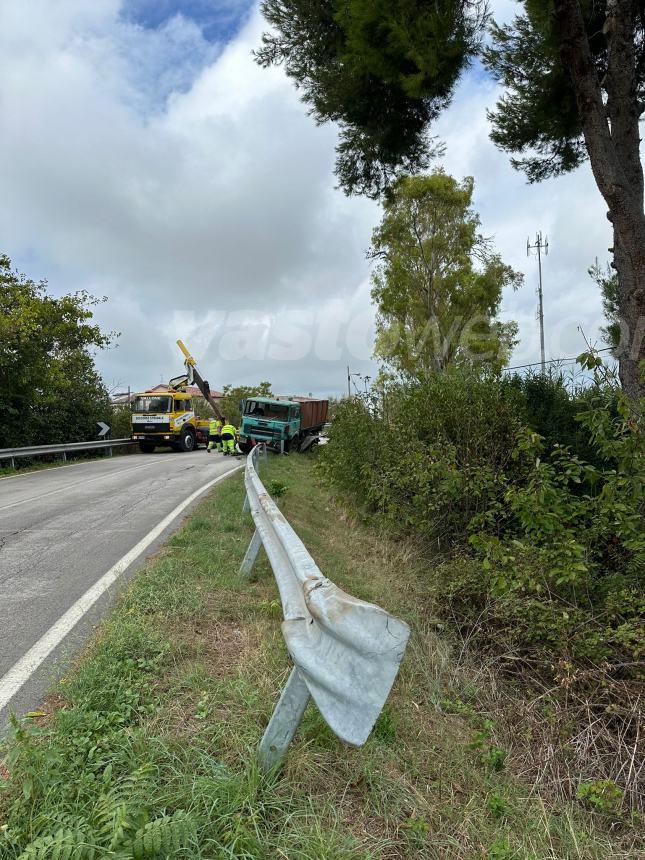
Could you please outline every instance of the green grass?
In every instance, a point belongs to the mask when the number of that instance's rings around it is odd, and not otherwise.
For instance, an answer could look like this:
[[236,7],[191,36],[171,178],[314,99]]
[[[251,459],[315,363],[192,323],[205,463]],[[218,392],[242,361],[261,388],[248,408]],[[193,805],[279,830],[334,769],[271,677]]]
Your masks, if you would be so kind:
[[326,575],[346,590],[406,618],[414,633],[393,692],[368,742],[360,750],[343,746],[310,705],[279,777],[263,778],[255,768],[254,751],[290,669],[280,630],[281,610],[271,570],[261,551],[251,583],[241,583],[236,573],[253,530],[250,517],[241,513],[243,494],[241,473],[218,486],[154,560],[137,575],[81,660],[58,686],[42,710],[48,715],[16,723],[0,778],[0,858],[90,857],[291,858],[310,860],[366,858],[582,858],[588,860],[637,856],[638,849],[626,823],[613,816],[542,797],[513,774],[501,730],[474,706],[477,675],[455,671],[455,649],[437,631],[414,560],[404,547],[384,540],[343,513],[316,477],[311,457],[270,458],[262,476],[266,485],[286,487],[278,503]]

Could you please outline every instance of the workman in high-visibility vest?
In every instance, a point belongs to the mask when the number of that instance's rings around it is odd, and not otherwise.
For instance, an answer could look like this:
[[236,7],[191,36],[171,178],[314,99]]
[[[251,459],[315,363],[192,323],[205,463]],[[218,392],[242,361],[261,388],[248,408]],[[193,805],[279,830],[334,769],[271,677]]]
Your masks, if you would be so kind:
[[222,418],[223,424],[221,431],[221,436],[222,448],[224,455],[235,455],[235,449],[236,429],[234,425],[230,424],[224,416]]
[[209,437],[207,449],[207,453],[209,453],[213,447],[217,451],[221,451],[222,440],[221,436],[222,426],[222,420],[214,418],[209,421]]

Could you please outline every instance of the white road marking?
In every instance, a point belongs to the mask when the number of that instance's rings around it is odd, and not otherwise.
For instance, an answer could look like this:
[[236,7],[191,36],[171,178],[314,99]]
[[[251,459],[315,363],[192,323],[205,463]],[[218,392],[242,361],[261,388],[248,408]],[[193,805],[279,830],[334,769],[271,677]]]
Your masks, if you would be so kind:
[[49,629],[11,668],[0,680],[0,711],[4,708],[49,655],[64,639],[95,603],[122,574],[162,533],[182,511],[209,488],[245,466],[241,464],[211,480],[195,491],[176,507],[75,602]]
[[118,470],[120,471],[106,473],[92,478],[74,482],[57,489],[38,495],[0,506],[0,510],[3,510],[15,507],[25,503],[37,501],[41,499],[67,490],[77,486],[91,483],[100,480],[106,480],[114,476],[127,473],[129,474],[137,470],[159,464],[154,462],[149,462],[144,464],[130,468]]

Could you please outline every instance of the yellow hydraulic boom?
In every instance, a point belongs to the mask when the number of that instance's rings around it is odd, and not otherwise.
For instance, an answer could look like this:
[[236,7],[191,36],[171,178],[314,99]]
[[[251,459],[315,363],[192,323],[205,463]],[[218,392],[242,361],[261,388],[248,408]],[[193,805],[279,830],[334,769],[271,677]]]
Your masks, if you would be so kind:
[[187,371],[188,381],[197,385],[204,397],[210,405],[218,418],[223,418],[217,403],[211,396],[209,383],[201,376],[196,367],[196,362],[185,345],[182,340],[178,339],[177,343],[185,358],[184,363]]

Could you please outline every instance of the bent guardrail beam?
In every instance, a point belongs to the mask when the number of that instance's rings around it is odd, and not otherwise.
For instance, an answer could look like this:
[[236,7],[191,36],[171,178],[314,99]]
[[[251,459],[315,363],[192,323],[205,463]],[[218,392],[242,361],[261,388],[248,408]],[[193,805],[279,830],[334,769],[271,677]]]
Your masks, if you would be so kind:
[[260,481],[256,467],[261,446],[256,446],[247,459],[245,473],[246,498],[256,529],[242,564],[240,573],[248,578],[260,546],[264,546],[277,582],[283,609],[282,632],[294,666],[258,748],[259,767],[264,771],[271,770],[281,761],[297,729],[310,695],[333,732],[343,741],[359,747],[366,741],[383,707],[397,674],[410,634],[407,624],[379,607],[355,598],[344,592],[323,575]]
[[130,439],[112,439],[108,440],[96,440],[83,442],[43,445],[0,449],[0,461],[9,459],[15,468],[14,459],[52,454],[62,454],[65,460],[67,455],[75,452],[103,448],[111,449],[115,447],[130,446],[138,443]]

